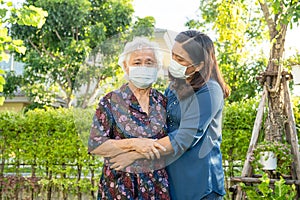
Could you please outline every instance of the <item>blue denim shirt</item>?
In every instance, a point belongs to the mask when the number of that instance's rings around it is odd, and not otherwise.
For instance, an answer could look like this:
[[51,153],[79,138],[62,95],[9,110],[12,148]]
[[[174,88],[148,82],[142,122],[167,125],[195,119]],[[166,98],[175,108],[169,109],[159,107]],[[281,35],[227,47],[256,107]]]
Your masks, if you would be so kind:
[[220,150],[220,146],[222,139],[221,131],[222,117],[222,113],[224,102],[223,93],[219,84],[213,80],[209,80],[202,88],[186,99],[179,101],[175,92],[169,88],[164,92],[168,99],[167,112],[168,135],[175,153],[168,157],[168,162],[167,171],[169,176],[171,196],[172,200],[199,200],[211,192],[215,192],[221,195],[225,195],[224,182],[224,174],[222,164],[222,155]]

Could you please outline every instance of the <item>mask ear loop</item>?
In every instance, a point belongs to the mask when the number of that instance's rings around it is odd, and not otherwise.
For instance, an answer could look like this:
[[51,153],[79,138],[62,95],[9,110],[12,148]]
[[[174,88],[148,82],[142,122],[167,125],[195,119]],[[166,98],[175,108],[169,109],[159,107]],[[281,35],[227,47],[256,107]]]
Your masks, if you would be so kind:
[[[195,69],[193,72],[187,75],[185,75],[185,78],[188,78],[192,76],[196,73],[197,73]],[[192,63],[191,65],[186,68],[191,67],[192,67],[196,68]]]

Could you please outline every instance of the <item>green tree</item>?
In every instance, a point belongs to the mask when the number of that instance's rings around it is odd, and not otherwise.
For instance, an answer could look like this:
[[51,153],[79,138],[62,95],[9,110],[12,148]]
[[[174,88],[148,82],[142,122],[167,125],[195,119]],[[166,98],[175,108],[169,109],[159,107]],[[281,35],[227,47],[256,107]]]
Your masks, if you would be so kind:
[[[117,54],[122,47],[122,44],[133,34],[141,33],[140,27],[143,25],[147,26],[152,26],[152,29],[142,29],[151,34],[154,26],[154,22],[153,18],[140,19],[132,26],[132,20],[133,8],[130,0],[122,0],[118,1],[112,0],[105,1],[101,0],[40,0],[30,1],[26,1],[48,11],[49,15],[45,24],[40,31],[35,28],[16,25],[12,27],[11,31],[13,36],[24,40],[29,52],[29,53],[21,57],[23,62],[26,64],[24,73],[26,84],[24,88],[27,92],[28,96],[32,97],[33,101],[41,105],[50,104],[58,97],[62,97],[65,101],[68,107],[75,103],[79,106],[86,107],[98,96],[101,91],[106,90],[101,85],[117,81],[117,76],[119,72],[116,64]],[[73,101],[77,95],[77,103]]]
[[5,84],[3,88],[3,93],[4,97],[10,97],[10,98],[14,97],[16,91],[22,87],[23,80],[23,76],[21,75],[16,74],[15,71],[9,71],[5,73]]
[[284,17],[285,23],[292,22],[290,25],[297,22],[299,15],[298,1],[282,1],[278,0],[274,1],[252,1],[246,0],[228,1],[224,0],[218,1],[206,1],[200,0],[199,10],[201,11],[201,18],[191,20],[186,23],[187,27],[200,29],[206,32],[213,30],[213,34],[216,34],[216,44],[218,55],[219,64],[226,81],[231,89],[231,95],[229,99],[230,102],[252,97],[256,96],[257,92],[262,90],[260,83],[254,79],[268,66],[268,58],[265,57],[261,47],[262,42],[267,42],[265,38],[272,38],[269,33],[270,27],[264,16],[264,10],[260,5],[264,3],[269,10],[270,17],[274,19],[276,23],[275,27],[279,28],[279,20]]
[[[39,8],[32,6],[25,6],[19,9],[14,8],[12,2],[6,2],[6,3],[2,0],[0,0],[0,62],[4,60],[6,62],[9,58],[9,52],[16,52],[24,54],[26,49],[24,45],[23,46],[23,41],[18,39],[14,39],[10,36],[8,26],[12,24],[17,24],[37,27],[38,29],[41,28],[45,21],[45,17],[46,17],[48,13]],[[4,71],[0,69],[0,92],[3,92],[3,86],[5,83],[4,75],[5,76]],[[0,105],[2,105],[4,101],[4,97],[0,97]]]
[[[220,67],[225,79],[231,90],[231,95],[229,98],[229,102],[237,101],[255,96],[256,90],[258,88],[258,84],[253,80],[255,75],[263,63],[263,61],[255,62],[245,59],[250,56],[249,52],[245,47],[247,41],[251,41],[253,39],[253,35],[259,35],[260,33],[256,29],[252,29],[254,26],[249,19],[254,9],[248,9],[248,7],[244,1],[228,1],[224,0],[216,2],[208,1],[203,1],[201,0],[199,8],[201,12],[201,19],[194,19],[186,23],[191,28],[196,28],[201,29],[205,32],[209,32],[209,29],[215,30],[217,40],[215,42],[218,54],[219,67]],[[204,27],[208,27],[208,29],[202,28]]]
[[[265,86],[265,92],[268,98],[268,109],[267,118],[265,124],[265,140],[273,142],[275,141],[280,142],[287,140],[285,136],[289,135],[296,138],[288,141],[291,145],[291,152],[294,160],[291,174],[294,179],[300,179],[300,169],[299,148],[298,148],[296,127],[293,114],[288,111],[290,111],[288,107],[291,104],[286,85],[288,79],[284,65],[283,53],[284,51],[286,34],[288,27],[293,27],[293,24],[299,24],[300,16],[300,2],[295,0],[287,1],[276,0],[274,1],[267,0],[265,1],[259,1],[260,6],[265,20],[268,27],[268,30],[270,42],[270,53],[268,63],[265,72],[262,74],[261,79]],[[299,186],[297,186],[297,190],[299,191]]]

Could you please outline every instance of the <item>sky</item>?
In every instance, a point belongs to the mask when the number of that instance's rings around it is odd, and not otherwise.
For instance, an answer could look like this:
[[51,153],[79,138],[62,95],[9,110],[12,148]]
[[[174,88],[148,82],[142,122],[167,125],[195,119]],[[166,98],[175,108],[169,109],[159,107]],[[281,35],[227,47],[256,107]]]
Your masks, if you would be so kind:
[[156,19],[156,28],[160,28],[167,29],[178,32],[182,31],[186,29],[184,26],[185,22],[196,17],[199,5],[199,0],[134,0],[133,2],[135,13],[135,15],[139,17],[152,16]]

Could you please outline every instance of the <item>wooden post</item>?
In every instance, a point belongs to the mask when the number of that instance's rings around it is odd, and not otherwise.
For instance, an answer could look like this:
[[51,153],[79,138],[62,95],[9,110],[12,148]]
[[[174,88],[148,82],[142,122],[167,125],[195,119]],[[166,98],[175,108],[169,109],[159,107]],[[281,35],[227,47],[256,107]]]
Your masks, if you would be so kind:
[[[254,148],[256,145],[258,140],[259,132],[261,127],[264,110],[266,101],[266,97],[268,92],[266,86],[264,86],[264,88],[261,100],[259,104],[257,113],[256,118],[254,123],[254,127],[252,131],[252,135],[250,143],[248,148],[246,160],[245,160],[241,176],[244,177],[246,177],[250,175],[251,171],[250,159],[253,153]],[[235,199],[238,200],[240,200],[242,197],[242,191],[240,186],[238,186],[237,189],[237,194]]]
[[[248,177],[235,177],[232,179],[236,182],[253,183],[261,183],[262,181],[261,182],[260,178]],[[300,185],[300,180],[291,180],[287,179],[286,181],[285,179],[285,184],[292,185],[292,184],[299,185]],[[279,179],[270,179],[270,184],[274,184],[276,182],[281,180]]]
[[[291,167],[292,174],[292,178],[295,179],[300,180],[300,159],[299,146],[297,133],[295,119],[294,121],[294,116],[292,107],[288,85],[288,83],[285,76],[284,76],[282,80],[283,80],[284,96],[285,105],[284,106],[285,112],[287,116],[287,122],[285,125],[286,136],[287,140],[291,145],[291,152],[293,156],[293,163]],[[300,192],[300,188],[298,184],[297,186],[297,196],[299,199]]]

